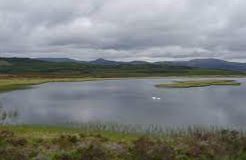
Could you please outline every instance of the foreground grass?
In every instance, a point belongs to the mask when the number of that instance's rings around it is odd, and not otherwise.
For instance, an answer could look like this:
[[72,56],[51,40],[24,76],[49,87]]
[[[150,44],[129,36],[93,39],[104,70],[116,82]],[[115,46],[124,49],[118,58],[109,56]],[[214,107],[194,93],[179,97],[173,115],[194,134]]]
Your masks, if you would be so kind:
[[196,81],[177,81],[173,83],[159,84],[154,86],[157,86],[155,87],[174,88],[182,88],[199,87],[203,87],[217,85],[226,85],[239,86],[240,84],[241,83],[234,81],[236,80],[200,80]]
[[87,131],[77,128],[72,128],[49,126],[0,126],[0,160],[27,160],[31,159],[50,160],[244,160],[246,157],[246,134],[238,132],[234,130],[225,130],[207,131],[196,129],[190,130],[187,132],[174,132],[171,134],[156,135],[133,134],[126,134],[119,132],[112,132],[104,130],[98,131]]

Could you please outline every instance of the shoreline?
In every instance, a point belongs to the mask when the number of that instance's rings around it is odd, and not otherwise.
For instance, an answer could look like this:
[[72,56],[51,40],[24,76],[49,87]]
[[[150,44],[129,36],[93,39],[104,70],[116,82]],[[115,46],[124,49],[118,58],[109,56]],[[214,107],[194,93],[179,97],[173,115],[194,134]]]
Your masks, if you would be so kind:
[[204,78],[202,79],[219,78],[217,79],[226,78],[246,78],[245,76],[226,76],[218,75],[216,76],[212,75],[210,76],[173,76],[157,77],[159,76],[151,77],[121,77],[109,78],[105,78],[83,77],[79,78],[81,77],[52,78],[47,78],[35,77],[31,78],[25,77],[16,77],[0,78],[0,93],[16,90],[22,89],[26,89],[34,85],[38,85],[46,83],[59,82],[77,82],[94,81],[113,80],[122,80],[141,79],[176,79],[180,78],[189,79],[197,79]]
[[170,83],[164,83],[156,84],[155,87],[160,88],[189,88],[200,87],[217,86],[239,86],[242,84],[234,80],[229,80],[225,79],[221,80],[215,79],[217,80],[207,79],[205,80],[200,80],[184,81],[177,81]]

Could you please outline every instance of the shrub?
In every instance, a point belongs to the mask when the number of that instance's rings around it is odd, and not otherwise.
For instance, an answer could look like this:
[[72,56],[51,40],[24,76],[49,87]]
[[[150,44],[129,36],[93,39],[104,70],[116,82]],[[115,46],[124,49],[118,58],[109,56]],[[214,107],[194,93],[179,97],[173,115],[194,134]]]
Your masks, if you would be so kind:
[[175,158],[175,153],[174,149],[167,145],[161,142],[158,142],[154,141],[147,137],[142,137],[140,138],[134,142],[134,145],[132,150],[133,156],[135,159],[140,160],[174,160]]

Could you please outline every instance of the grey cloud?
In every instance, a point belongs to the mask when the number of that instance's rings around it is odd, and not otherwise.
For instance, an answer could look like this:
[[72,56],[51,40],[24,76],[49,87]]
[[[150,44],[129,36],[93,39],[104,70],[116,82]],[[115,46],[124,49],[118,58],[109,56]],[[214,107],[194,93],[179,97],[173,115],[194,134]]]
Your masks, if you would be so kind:
[[0,0],[0,56],[42,57],[67,57],[85,60],[94,59],[99,57],[117,60],[146,60],[150,61],[163,60],[169,60],[213,57],[229,60],[246,60],[245,52],[246,46],[244,43],[246,39],[246,3],[242,0],[209,0],[205,1],[199,0],[152,0],[154,1],[145,0],[57,0],[50,1],[46,0]]

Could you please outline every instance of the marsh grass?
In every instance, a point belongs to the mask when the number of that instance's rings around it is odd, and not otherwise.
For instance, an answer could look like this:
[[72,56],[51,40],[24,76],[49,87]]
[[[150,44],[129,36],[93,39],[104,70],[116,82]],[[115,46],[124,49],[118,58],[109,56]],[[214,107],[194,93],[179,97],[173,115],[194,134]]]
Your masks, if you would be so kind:
[[19,89],[24,89],[29,87],[33,85],[35,85],[52,82],[75,82],[86,81],[99,80],[99,78],[3,78],[5,79],[0,79],[0,92],[4,92]]
[[225,127],[211,126],[203,127],[199,126],[177,127],[162,127],[158,125],[149,125],[131,124],[133,125],[127,124],[123,124],[115,122],[103,122],[98,121],[94,122],[76,123],[54,124],[32,124],[34,125],[26,124],[7,124],[0,126],[5,128],[16,129],[15,128],[23,130],[34,129],[40,130],[41,132],[46,131],[56,131],[57,133],[65,131],[65,132],[69,131],[76,132],[82,132],[87,134],[94,133],[109,133],[114,134],[129,135],[141,136],[143,135],[156,137],[169,136],[191,136],[195,133],[201,134],[205,134],[209,133],[214,134],[220,134],[224,130],[233,131],[237,131],[241,135],[246,135],[246,130],[238,127]]
[[[107,80],[127,79],[129,78],[94,78],[88,77],[78,78],[74,77],[66,78],[57,78],[53,77],[49,78],[37,78],[39,77],[33,78],[28,78],[8,77],[0,78],[0,93],[3,92],[10,91],[18,89],[23,89],[31,87],[32,85],[36,85],[45,83],[54,82],[79,82],[88,81]],[[205,80],[203,81],[176,81],[175,83],[159,84],[155,86],[158,87],[171,87],[180,88],[193,87],[197,87],[213,85],[233,85],[237,86],[241,84],[233,80]],[[133,77],[135,79],[140,77]]]
[[9,123],[10,121],[14,122],[12,121],[15,120],[17,118],[18,114],[17,110],[7,110],[3,108],[1,104],[0,105],[0,125],[4,125]]
[[109,80],[130,79],[128,78],[97,78],[85,77],[79,78],[75,77],[65,78],[58,78],[54,77],[48,78],[41,78],[43,77],[37,78],[39,77],[31,78],[27,78],[9,77],[0,78],[0,93],[19,89],[24,89],[32,87],[32,85],[37,85],[45,83],[58,82],[79,82],[90,81]]
[[155,127],[149,127],[153,129],[144,129],[144,132],[136,132],[136,130],[132,130],[133,125],[128,128],[115,123],[109,124],[103,124],[102,122],[95,124],[72,124],[50,126],[44,125],[10,125],[0,126],[0,155],[3,160],[23,158],[22,160],[34,159],[75,160],[161,160],[244,160],[246,155],[246,136],[245,132],[232,129],[223,129],[216,127],[203,128],[199,127],[178,128],[166,130],[156,132]]
[[172,83],[159,84],[155,85],[156,87],[161,88],[185,88],[198,87],[215,86],[227,85],[230,86],[239,86],[242,84],[238,82],[237,82],[234,80],[200,80],[194,81],[194,80],[192,81],[176,81]]

